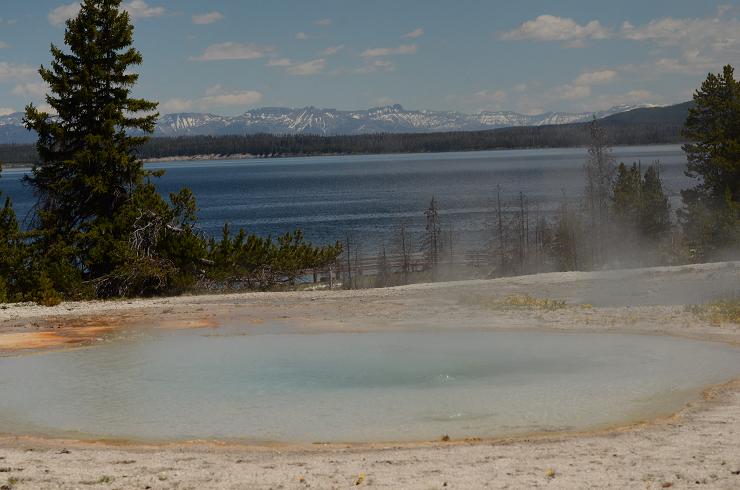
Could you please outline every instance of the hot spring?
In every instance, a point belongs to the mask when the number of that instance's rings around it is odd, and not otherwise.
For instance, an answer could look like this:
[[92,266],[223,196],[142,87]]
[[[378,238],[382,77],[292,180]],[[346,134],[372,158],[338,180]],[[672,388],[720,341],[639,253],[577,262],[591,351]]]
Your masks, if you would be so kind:
[[437,440],[445,434],[452,438],[508,436],[535,432],[594,429],[669,414],[701,394],[701,388],[740,376],[740,354],[731,346],[666,337],[638,335],[483,331],[429,331],[297,334],[269,330],[254,335],[219,329],[205,331],[141,332],[94,347],[0,359],[0,434],[29,434],[86,439],[107,438],[138,441],[230,440],[254,443],[372,442]]

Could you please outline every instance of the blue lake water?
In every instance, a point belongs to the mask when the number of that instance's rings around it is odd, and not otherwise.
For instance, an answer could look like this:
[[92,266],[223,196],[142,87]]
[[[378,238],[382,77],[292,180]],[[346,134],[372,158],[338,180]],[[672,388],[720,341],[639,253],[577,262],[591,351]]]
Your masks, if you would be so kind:
[[78,438],[111,438],[160,441],[199,439],[226,439],[259,442],[359,442],[435,440],[447,433],[451,438],[504,436],[534,432],[588,429],[635,421],[673,412],[700,395],[702,387],[740,376],[740,352],[726,345],[663,337],[633,335],[471,331],[419,331],[364,333],[261,333],[245,335],[241,330],[221,330],[165,332],[148,330],[102,346],[46,354],[0,358],[0,434],[39,434]]
[[[520,192],[526,193],[534,214],[536,206],[544,213],[554,211],[564,195],[574,203],[581,195],[583,187],[582,167],[586,156],[586,150],[575,148],[429,154],[319,157],[230,161],[177,162],[147,166],[165,169],[167,174],[159,181],[160,190],[167,193],[188,185],[194,191],[199,203],[200,227],[208,235],[218,235],[224,222],[264,236],[275,235],[300,227],[310,240],[320,243],[330,243],[350,233],[362,238],[365,253],[373,256],[403,220],[411,231],[419,234],[423,229],[423,212],[433,196],[438,200],[445,230],[451,227],[465,248],[482,248],[487,239],[486,222],[491,222],[496,189],[500,184],[504,201],[514,205]],[[678,204],[679,191],[691,182],[683,174],[686,160],[679,146],[648,146],[644,147],[620,147],[613,150],[618,161],[650,163],[660,159],[664,183],[674,204]],[[26,216],[34,201],[31,193],[21,185],[22,170],[5,170],[0,180],[0,190],[13,198],[19,217]]]

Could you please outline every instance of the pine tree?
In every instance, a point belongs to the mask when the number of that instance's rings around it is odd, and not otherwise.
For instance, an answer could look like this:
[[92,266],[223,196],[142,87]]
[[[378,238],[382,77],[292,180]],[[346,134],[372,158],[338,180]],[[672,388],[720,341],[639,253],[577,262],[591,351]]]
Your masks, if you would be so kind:
[[733,66],[727,65],[720,74],[710,74],[693,96],[695,107],[691,108],[685,126],[684,135],[692,142],[682,146],[688,157],[686,175],[699,181],[695,187],[682,191],[682,196],[686,209],[681,212],[685,230],[689,240],[701,256],[708,257],[734,248],[734,255],[738,256],[740,243],[740,81],[735,80]]
[[637,164],[633,163],[632,167],[627,167],[624,163],[620,163],[617,169],[616,176],[613,187],[613,207],[615,216],[621,225],[634,225],[640,220],[641,206],[641,199],[642,179],[641,172]]
[[[131,97],[131,91],[139,77],[129,69],[142,63],[142,55],[132,47],[133,29],[128,14],[120,9],[121,0],[85,0],[77,17],[66,21],[65,42],[69,48],[68,53],[52,44],[51,51],[53,58],[50,68],[43,67],[38,71],[52,92],[45,99],[56,114],[54,118],[31,105],[26,109],[26,126],[39,134],[37,146],[41,162],[28,179],[39,199],[39,216],[43,229],[61,235],[89,229],[95,220],[112,218],[130,197],[133,191],[150,175],[134,154],[135,149],[146,141],[146,137],[129,135],[130,130],[140,130],[146,133],[152,133],[157,116],[155,103]],[[137,117],[141,112],[149,112],[146,116]]]
[[[19,239],[19,229],[17,220],[11,204],[10,198],[6,198],[4,205],[0,210],[0,303],[9,301],[14,296],[13,285],[12,283],[19,274],[18,266],[20,257],[18,257]],[[2,169],[0,165],[0,173]]]
[[[79,288],[83,280],[96,286],[98,294],[111,295],[152,293],[166,288],[182,271],[178,268],[206,250],[192,232],[195,204],[191,193],[185,190],[171,196],[171,206],[157,193],[151,179],[162,174],[146,171],[135,153],[148,137],[132,135],[152,133],[157,118],[156,103],[132,97],[131,92],[139,77],[131,69],[142,63],[142,56],[133,46],[133,29],[128,13],[121,9],[121,0],[83,0],[78,16],[67,21],[64,40],[68,50],[51,45],[52,62],[49,67],[41,67],[39,73],[51,90],[45,99],[55,114],[46,113],[31,105],[26,108],[25,125],[38,133],[37,148],[40,160],[27,180],[37,196],[35,245],[38,256],[42,254],[54,283],[67,292]],[[178,235],[178,240],[168,239],[167,235]]]
[[[128,14],[120,9],[121,0],[85,0],[77,17],[68,20],[64,37],[69,53],[52,44],[51,51],[53,60],[49,68],[43,67],[38,71],[51,90],[45,99],[56,114],[52,116],[31,105],[26,108],[26,127],[38,133],[37,148],[41,162],[34,166],[32,175],[26,178],[37,196],[37,224],[45,245],[54,250],[66,250],[74,256],[68,257],[89,275],[95,276],[108,272],[106,264],[91,259],[89,250],[100,244],[91,240],[97,235],[106,235],[106,241],[116,240],[124,230],[113,230],[114,220],[151,173],[145,170],[133,151],[146,141],[145,137],[128,135],[133,129],[152,133],[157,116],[155,103],[131,97],[131,91],[139,76],[129,70],[142,62],[142,55],[132,47],[133,29]],[[137,117],[142,111],[150,114]]]
[[0,209],[0,303],[18,301],[36,301],[42,304],[51,306],[59,302],[59,296],[45,270],[39,268],[37,264],[30,260],[28,244],[26,242],[26,233],[22,232],[12,206],[11,198],[6,198],[4,204]]
[[670,205],[667,197],[664,192],[660,175],[660,163],[656,161],[648,167],[642,180],[640,192],[640,204],[639,229],[641,236],[655,242],[666,237],[671,225],[670,220]]

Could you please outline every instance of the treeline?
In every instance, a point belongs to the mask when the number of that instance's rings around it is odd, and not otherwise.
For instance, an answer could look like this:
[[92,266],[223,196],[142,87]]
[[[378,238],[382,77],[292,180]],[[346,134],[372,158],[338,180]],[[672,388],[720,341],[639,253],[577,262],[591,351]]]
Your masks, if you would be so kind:
[[52,47],[53,62],[50,68],[41,68],[40,75],[51,89],[47,101],[57,114],[54,118],[30,104],[25,113],[26,125],[40,136],[36,146],[39,160],[25,180],[37,198],[30,230],[21,231],[9,198],[0,210],[0,302],[33,301],[52,306],[65,298],[72,299],[170,294],[193,290],[221,290],[237,288],[267,289],[294,283],[302,276],[331,266],[342,251],[341,244],[319,247],[306,243],[300,230],[274,238],[249,235],[242,229],[234,235],[226,224],[221,240],[208,239],[198,232],[195,197],[187,187],[165,199],[154,186],[162,172],[146,171],[135,152],[147,139],[134,133],[147,134],[154,129],[156,104],[130,95],[138,76],[129,70],[142,62],[140,53],[131,47],[133,30],[128,14],[121,9],[121,0],[84,0],[77,16],[67,22],[65,38],[69,52]]
[[556,213],[544,213],[522,193],[512,202],[501,202],[501,188],[491,189],[492,201],[486,228],[487,239],[476,252],[462,253],[456,246],[456,222],[439,211],[444,204],[433,198],[424,213],[425,225],[423,234],[411,237],[404,222],[388,235],[376,258],[362,260],[359,254],[361,243],[351,237],[345,239],[345,252],[340,262],[346,287],[379,287],[425,281],[480,277],[496,277],[556,271],[590,270],[740,259],[740,105],[740,83],[734,79],[734,69],[728,65],[720,75],[711,74],[696,93],[683,133],[691,142],[682,146],[688,157],[687,175],[696,179],[696,185],[682,191],[683,207],[672,211],[665,193],[657,161],[643,167],[640,163],[617,163],[612,152],[609,134],[613,129],[597,121],[587,124],[588,152],[583,168],[584,189],[582,199],[564,195]]
[[[564,195],[556,211],[544,212],[521,191],[515,200],[501,200],[501,188],[492,189],[492,197],[484,232],[485,240],[476,248],[462,249],[454,215],[444,216],[444,204],[433,198],[423,212],[425,226],[421,233],[411,234],[405,221],[390,231],[375,256],[361,256],[361,242],[349,235],[344,239],[344,253],[338,264],[346,288],[383,287],[441,280],[500,277],[548,272],[679,264],[692,261],[679,227],[671,219],[671,211],[660,176],[660,163],[656,161],[644,168],[639,163],[615,165],[608,147],[603,146],[603,157],[590,158],[586,165],[586,194],[584,199],[570,199]],[[604,187],[592,185],[604,176]]]
[[[331,284],[338,271],[346,287],[375,286],[450,278],[460,262],[454,222],[446,222],[435,198],[424,212],[425,228],[421,237],[412,237],[402,222],[369,265],[363,252],[363,237],[345,237],[344,243],[318,247],[306,242],[300,230],[272,239],[232,230],[225,224],[221,239],[208,239],[198,232],[195,197],[187,187],[164,198],[154,185],[163,172],[146,170],[141,161],[145,149],[166,140],[146,141],[155,124],[155,103],[130,96],[138,76],[130,70],[143,60],[132,46],[133,27],[119,0],[84,0],[77,16],[68,21],[65,38],[69,51],[52,47],[53,63],[39,73],[51,90],[46,102],[55,110],[55,118],[31,105],[26,109],[27,126],[38,134],[38,160],[25,180],[37,198],[29,231],[21,231],[9,199],[0,210],[0,301],[35,301],[52,305],[63,299],[170,294],[196,290],[270,289],[323,274]],[[577,201],[565,195],[557,213],[545,216],[520,193],[517,202],[503,203],[497,188],[489,226],[489,240],[472,261],[490,277],[558,270],[589,270],[613,267],[740,258],[740,86],[730,65],[719,75],[710,74],[697,91],[685,125],[687,175],[696,179],[696,185],[682,192],[683,205],[673,221],[660,177],[660,165],[616,165],[610,145],[644,142],[676,137],[678,130],[653,128],[657,133],[595,121],[585,125],[515,128],[495,132],[422,135],[378,135],[326,138],[307,136],[256,136],[244,138],[257,143],[252,150],[242,147],[227,151],[268,155],[347,152],[354,151],[383,152],[487,149],[485,137],[497,133],[499,147],[587,145],[589,154],[584,164],[584,198]],[[193,153],[214,151],[193,146]]]
[[[461,132],[349,135],[345,136],[293,135],[278,135],[264,134],[248,135],[161,137],[150,139],[137,150],[137,157],[144,159],[152,159],[178,157],[187,158],[203,155],[236,155],[247,154],[265,157],[349,154],[375,154],[474,151],[502,149],[582,147],[587,145],[589,140],[587,123],[535,127],[516,127],[482,131]],[[610,144],[617,145],[671,144],[682,142],[681,127],[667,124],[611,123],[605,120],[604,124],[609,130]],[[33,145],[0,145],[0,161],[16,164],[32,164],[37,162],[38,155]]]

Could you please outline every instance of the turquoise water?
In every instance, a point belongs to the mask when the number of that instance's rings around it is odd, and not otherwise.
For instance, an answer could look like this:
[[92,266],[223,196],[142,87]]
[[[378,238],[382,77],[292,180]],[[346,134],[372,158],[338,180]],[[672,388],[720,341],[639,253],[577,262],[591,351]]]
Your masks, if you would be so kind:
[[462,332],[326,333],[309,334],[273,333],[246,335],[226,330],[139,333],[98,347],[28,356],[0,358],[0,433],[30,433],[83,438],[113,438],[160,441],[196,439],[225,439],[252,442],[359,442],[432,440],[448,433],[452,438],[512,435],[537,431],[588,429],[672,412],[699,394],[701,387],[740,376],[740,353],[730,346],[663,337],[628,335],[466,331]]

